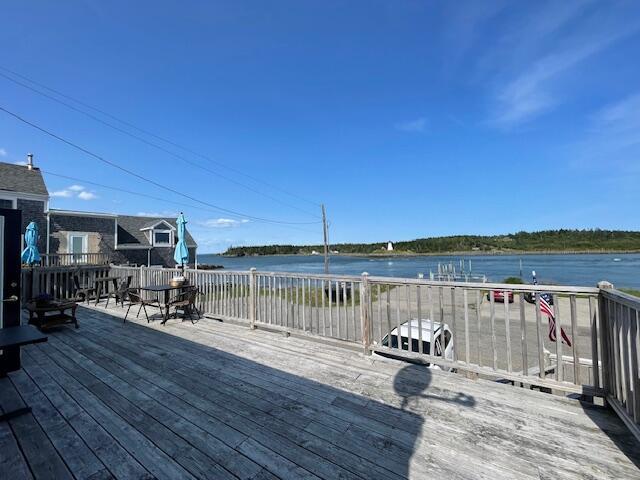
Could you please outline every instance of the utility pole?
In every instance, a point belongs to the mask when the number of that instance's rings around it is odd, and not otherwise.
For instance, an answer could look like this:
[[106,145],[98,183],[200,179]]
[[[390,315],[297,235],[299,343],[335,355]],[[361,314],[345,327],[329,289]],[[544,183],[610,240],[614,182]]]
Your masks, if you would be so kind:
[[323,230],[324,242],[324,273],[327,274],[329,273],[329,254],[328,233],[328,229],[326,217],[326,212],[324,204],[321,205],[322,213]]

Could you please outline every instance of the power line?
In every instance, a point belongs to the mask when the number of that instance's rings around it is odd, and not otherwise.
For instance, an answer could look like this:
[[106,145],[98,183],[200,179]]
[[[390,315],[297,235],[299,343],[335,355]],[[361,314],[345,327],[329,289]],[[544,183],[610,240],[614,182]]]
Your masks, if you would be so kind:
[[113,167],[152,185],[188,199],[226,213],[232,214],[240,217],[244,217],[267,223],[286,225],[305,225],[318,224],[322,222],[287,222],[264,218],[246,214],[218,206],[194,197],[157,182],[146,177],[103,157],[60,136],[51,132],[40,126],[25,119],[19,115],[1,106],[0,111],[3,111],[21,122],[86,154],[101,161],[106,164]]
[[[133,191],[117,187],[111,186],[88,180],[40,169],[41,172],[47,175],[58,177],[73,181],[119,192],[137,196],[183,207],[201,210],[203,211],[216,213],[214,210],[199,206],[175,201],[143,193]],[[318,233],[311,230],[301,228],[290,225],[281,225],[285,228],[289,228],[310,233]]]
[[[159,145],[103,120],[98,117],[65,102],[55,97],[36,89],[5,74],[0,73],[3,78],[45,97],[121,133],[162,151],[172,156],[227,180],[248,190],[266,197],[276,202],[318,218],[318,215],[307,211],[263,192],[220,173],[209,169]],[[319,207],[320,205],[272,184],[263,181],[220,162],[216,161],[209,157],[168,139],[138,127],[115,116],[29,78],[0,65],[1,69],[60,96],[92,110],[147,135],[220,166],[230,170],[245,177],[303,201]]]

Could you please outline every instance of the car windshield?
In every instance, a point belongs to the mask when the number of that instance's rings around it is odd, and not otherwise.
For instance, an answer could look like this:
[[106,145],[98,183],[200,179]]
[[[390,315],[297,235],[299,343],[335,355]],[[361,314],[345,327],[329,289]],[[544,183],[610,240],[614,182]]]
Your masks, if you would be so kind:
[[[382,341],[382,345],[385,346],[396,349],[398,348],[398,335],[386,335]],[[419,353],[419,339],[411,338],[411,352]],[[401,348],[403,350],[409,351],[409,338],[403,335],[401,338],[402,343]],[[439,336],[437,336],[435,344],[435,353],[431,352],[432,354],[441,355],[441,347],[440,349],[441,341]],[[430,352],[430,342],[426,341],[422,341],[422,352],[426,353]],[[445,332],[445,343],[448,347],[450,335],[449,332]],[[391,343],[389,346],[389,338],[391,338]]]

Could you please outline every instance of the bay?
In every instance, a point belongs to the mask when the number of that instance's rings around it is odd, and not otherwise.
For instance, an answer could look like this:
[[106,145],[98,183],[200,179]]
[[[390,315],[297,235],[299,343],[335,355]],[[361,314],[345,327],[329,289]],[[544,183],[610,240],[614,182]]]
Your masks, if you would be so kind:
[[[520,263],[522,259],[522,276],[527,283],[531,283],[531,272],[535,269],[540,283],[545,283],[584,286],[595,286],[601,280],[609,281],[619,288],[631,288],[640,289],[640,254],[529,254],[527,255],[511,255],[419,256],[373,257],[338,255],[332,256],[330,260],[330,273],[346,275],[359,275],[367,271],[370,275],[415,278],[422,273],[427,279],[430,271],[437,272],[438,263],[445,264],[453,263],[459,272],[461,259],[465,262],[465,269],[469,271],[469,260],[471,263],[471,272],[475,275],[486,275],[490,281],[500,282],[508,276],[520,276]],[[323,273],[323,256],[300,255],[228,257],[217,255],[204,254],[198,256],[199,263],[221,265],[230,270],[247,270],[253,267],[261,271],[269,271],[307,273]]]

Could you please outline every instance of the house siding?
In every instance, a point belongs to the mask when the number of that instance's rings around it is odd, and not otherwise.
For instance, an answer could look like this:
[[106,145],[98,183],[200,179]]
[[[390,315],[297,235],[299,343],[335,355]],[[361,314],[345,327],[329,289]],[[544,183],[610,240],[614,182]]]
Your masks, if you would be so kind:
[[[170,247],[152,247],[150,255],[151,265],[161,265],[164,267],[171,268],[176,266],[175,262],[173,258],[174,253],[174,249]],[[122,249],[118,251],[119,256],[124,258],[129,264],[143,265],[147,265],[149,258],[147,249]],[[196,248],[189,248],[190,265],[193,265],[195,261]]]
[[39,231],[39,237],[37,245],[40,252],[44,252],[46,248],[46,234],[47,230],[46,215],[44,212],[45,204],[43,201],[33,200],[29,200],[18,198],[17,201],[17,209],[22,210],[22,220],[21,231],[24,232],[28,224],[33,221],[37,224]]
[[50,253],[68,253],[67,236],[69,232],[88,233],[88,253],[107,253],[113,256],[115,247],[115,218],[92,217],[88,216],[84,217],[67,215],[62,215],[50,214]]

